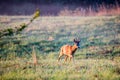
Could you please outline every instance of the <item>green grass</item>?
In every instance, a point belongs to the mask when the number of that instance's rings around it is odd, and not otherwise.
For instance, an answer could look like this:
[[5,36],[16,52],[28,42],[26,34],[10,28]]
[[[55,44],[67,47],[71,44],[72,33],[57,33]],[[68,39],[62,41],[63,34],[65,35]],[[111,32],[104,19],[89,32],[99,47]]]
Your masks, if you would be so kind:
[[[6,61],[1,61],[0,64],[2,69],[1,70],[1,74],[0,79],[3,80],[11,79],[14,80],[14,79],[17,80],[40,80],[38,79],[45,80],[66,80],[74,80],[78,79],[83,80],[95,80],[97,78],[101,80],[119,80],[120,78],[120,73],[118,72],[120,69],[119,67],[120,63],[116,63],[107,59],[75,59],[75,63],[67,63],[69,62],[64,63],[62,60],[58,63],[56,58],[57,58],[56,54],[53,55],[52,53],[50,54],[45,56],[45,58],[41,58],[41,55],[38,61],[38,66],[37,64],[36,68],[31,64],[29,64],[33,62],[32,61],[31,59],[27,59],[28,64],[26,64],[26,60],[22,58],[18,58],[14,60]],[[10,65],[11,63],[11,67]]]
[[[120,16],[103,16],[101,17],[41,17],[39,18],[31,24],[20,34],[11,36],[7,36],[0,38],[0,80],[120,80],[120,45],[119,47],[120,41],[120,24],[119,26],[120,20]],[[73,45],[73,39],[75,38],[81,38],[81,48],[76,51],[75,56],[75,63],[71,62],[67,62],[65,64],[63,58],[58,64],[57,60],[59,53],[60,47],[65,44],[68,44]],[[19,24],[27,22],[30,17],[26,16],[21,17],[13,16],[14,17],[8,16],[1,16],[1,18],[7,17],[6,18],[10,21],[3,22],[5,23],[0,22],[0,29],[4,29],[9,28],[13,28]],[[33,60],[32,56],[33,48],[32,50],[33,45],[35,48],[35,52],[33,53],[36,53],[37,57],[38,64],[35,66],[33,64]],[[101,53],[105,50],[111,50],[113,46],[115,47],[113,51],[106,56],[107,55],[105,55]],[[94,49],[89,48],[94,46]]]

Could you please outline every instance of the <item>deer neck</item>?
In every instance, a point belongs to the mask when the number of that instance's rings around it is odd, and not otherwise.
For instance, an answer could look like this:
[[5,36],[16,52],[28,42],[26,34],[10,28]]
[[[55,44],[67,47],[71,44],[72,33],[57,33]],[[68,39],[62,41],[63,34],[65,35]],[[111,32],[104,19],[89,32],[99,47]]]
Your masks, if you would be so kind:
[[78,48],[76,44],[75,43],[72,47],[72,52],[75,52],[77,49]]

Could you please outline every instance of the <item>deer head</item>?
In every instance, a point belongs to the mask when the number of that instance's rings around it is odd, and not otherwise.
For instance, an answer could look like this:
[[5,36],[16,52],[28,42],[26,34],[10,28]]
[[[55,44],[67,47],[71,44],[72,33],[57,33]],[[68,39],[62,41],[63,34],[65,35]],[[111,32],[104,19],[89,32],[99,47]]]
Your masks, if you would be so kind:
[[73,40],[75,44],[78,48],[80,48],[80,44],[81,40],[76,39]]

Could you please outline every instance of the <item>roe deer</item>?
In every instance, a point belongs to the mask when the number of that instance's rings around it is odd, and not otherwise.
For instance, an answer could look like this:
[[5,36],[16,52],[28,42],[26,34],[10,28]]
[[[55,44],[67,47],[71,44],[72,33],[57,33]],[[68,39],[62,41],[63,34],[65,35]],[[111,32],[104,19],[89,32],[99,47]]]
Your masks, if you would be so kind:
[[81,40],[78,40],[74,39],[74,45],[73,46],[69,45],[66,45],[62,46],[60,51],[58,61],[59,61],[62,56],[65,55],[65,61],[67,61],[68,56],[69,58],[70,62],[73,57],[74,59],[74,54],[77,49],[80,48],[80,43],[79,45],[80,41]]

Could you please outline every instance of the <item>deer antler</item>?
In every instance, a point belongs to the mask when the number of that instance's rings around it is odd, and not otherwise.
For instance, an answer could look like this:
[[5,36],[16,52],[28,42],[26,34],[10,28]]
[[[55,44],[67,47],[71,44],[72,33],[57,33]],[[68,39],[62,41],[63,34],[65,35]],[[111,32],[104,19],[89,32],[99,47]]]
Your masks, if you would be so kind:
[[81,40],[77,38],[76,39],[75,37],[74,42],[80,42]]

